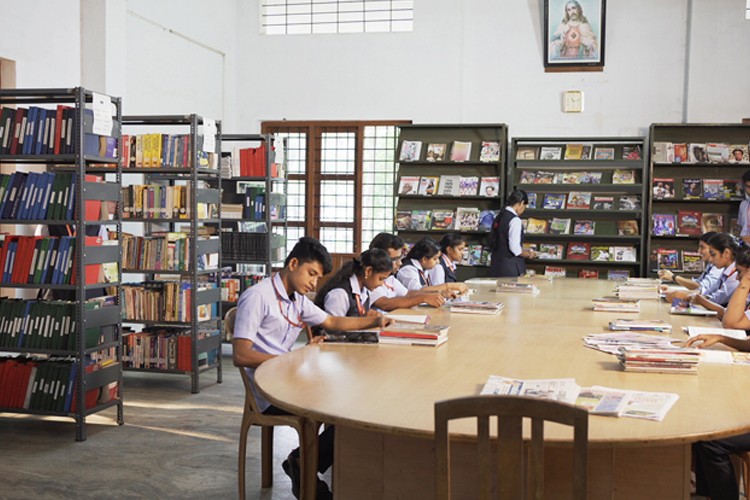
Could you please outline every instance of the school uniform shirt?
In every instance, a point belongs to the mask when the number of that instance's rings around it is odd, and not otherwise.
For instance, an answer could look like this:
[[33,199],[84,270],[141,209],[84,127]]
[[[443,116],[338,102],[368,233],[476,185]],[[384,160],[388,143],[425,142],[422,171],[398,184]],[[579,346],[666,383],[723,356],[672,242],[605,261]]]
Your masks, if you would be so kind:
[[446,254],[442,254],[438,264],[434,268],[426,271],[432,285],[440,285],[446,283],[453,283],[457,281],[455,275],[456,265]]
[[699,293],[704,295],[710,292],[708,291],[718,289],[718,283],[723,272],[723,268],[719,268],[710,263],[708,265],[702,274],[693,280],[699,284]]
[[335,288],[329,291],[324,299],[324,308],[326,312],[332,316],[364,316],[369,308],[369,292],[365,287],[360,288],[359,281],[355,275],[351,275],[349,280],[347,286]]
[[745,195],[739,207],[737,224],[740,226],[740,237],[750,236],[750,199]]
[[733,263],[725,268],[722,273],[719,280],[719,286],[717,290],[705,296],[709,299],[709,300],[724,307],[728,304],[729,300],[739,284],[739,281],[734,261]]
[[425,273],[419,261],[415,259],[408,259],[397,273],[397,279],[409,290],[421,290],[424,286],[428,286],[432,283],[429,278]]
[[[328,316],[326,312],[316,306],[304,295],[294,292],[289,297],[279,275],[275,274],[243,292],[239,300],[235,319],[234,338],[252,340],[254,350],[265,354],[278,355],[289,353],[304,325],[316,326],[325,321]],[[265,411],[271,404],[261,397],[255,386],[254,376],[255,368],[245,368],[251,382],[251,386],[260,410]]]
[[370,304],[373,305],[382,297],[389,298],[401,297],[407,295],[408,290],[401,282],[397,280],[395,276],[391,275],[383,282],[385,283],[371,292],[370,293]]

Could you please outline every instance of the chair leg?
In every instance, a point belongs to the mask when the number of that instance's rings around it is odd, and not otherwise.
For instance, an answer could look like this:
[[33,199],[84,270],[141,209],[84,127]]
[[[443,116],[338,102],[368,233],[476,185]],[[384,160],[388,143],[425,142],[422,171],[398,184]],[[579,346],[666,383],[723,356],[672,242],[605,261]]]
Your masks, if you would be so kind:
[[245,482],[246,454],[246,449],[248,433],[251,424],[249,419],[242,418],[241,429],[239,442],[238,465],[238,476],[239,500],[245,500],[246,493]]
[[746,499],[750,498],[750,454],[746,452],[741,454],[742,462],[742,474],[743,486],[744,490],[743,493]]
[[314,500],[316,497],[318,474],[318,437],[319,423],[305,419],[301,431],[303,432],[299,432],[300,448],[301,482],[301,500]]
[[262,428],[261,447],[261,484],[263,488],[271,487],[273,483],[273,452],[274,426],[263,426]]

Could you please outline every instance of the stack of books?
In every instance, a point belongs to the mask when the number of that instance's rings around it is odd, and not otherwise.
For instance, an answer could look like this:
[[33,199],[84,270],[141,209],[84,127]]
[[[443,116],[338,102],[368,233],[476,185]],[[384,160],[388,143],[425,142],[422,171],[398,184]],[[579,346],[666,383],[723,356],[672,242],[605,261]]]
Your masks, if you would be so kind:
[[583,337],[584,346],[596,350],[610,354],[619,355],[622,349],[634,348],[649,349],[671,350],[676,348],[672,346],[672,342],[676,340],[668,336],[628,332],[616,332],[614,333],[591,334]]
[[621,312],[636,313],[640,312],[640,306],[639,299],[635,299],[616,297],[603,297],[592,299],[594,311],[617,312]]
[[687,300],[676,298],[672,302],[670,310],[670,314],[683,315],[710,316],[715,316],[719,313],[715,311],[709,310],[697,304],[693,304]]
[[535,284],[529,283],[510,282],[498,280],[496,286],[496,292],[505,292],[525,294],[535,295],[539,294],[539,288]]
[[697,374],[700,355],[698,349],[669,349],[647,348],[628,347],[621,349],[618,358],[623,369],[628,372]]
[[418,345],[429,346],[437,346],[445,343],[448,339],[448,335],[449,326],[445,325],[431,325],[411,323],[405,323],[395,322],[381,330],[379,336],[380,344]]
[[637,278],[630,278],[625,282],[617,287],[617,296],[624,299],[659,299],[659,289],[660,281],[659,279]]
[[504,306],[504,303],[485,301],[452,301],[449,307],[451,313],[483,314],[486,315],[496,315],[501,313]]
[[618,319],[609,323],[609,329],[613,331],[651,331],[668,333],[672,331],[672,325],[663,320],[627,319]]

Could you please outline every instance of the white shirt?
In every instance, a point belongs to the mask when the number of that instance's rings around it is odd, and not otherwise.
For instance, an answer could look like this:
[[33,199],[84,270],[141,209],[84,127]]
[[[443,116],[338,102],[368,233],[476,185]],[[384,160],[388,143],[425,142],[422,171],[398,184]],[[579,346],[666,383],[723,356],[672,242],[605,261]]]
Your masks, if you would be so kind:
[[[327,293],[324,299],[324,308],[326,312],[332,316],[346,316],[350,306],[350,298],[348,292],[343,288],[334,288]],[[359,282],[356,275],[352,274],[349,280],[353,295],[359,295],[360,303],[363,307],[369,296],[369,291],[365,288],[360,289]]]
[[516,212],[512,207],[508,206],[505,209],[517,216],[510,220],[508,231],[508,239],[509,249],[515,256],[519,256],[523,251],[521,243],[522,227],[522,223],[520,218]]
[[[397,274],[398,280],[405,286],[407,290],[421,290],[424,286],[428,286],[430,284],[423,268],[418,260],[414,259],[410,259],[411,265],[401,267]],[[421,279],[423,279],[428,283],[422,284]]]
[[401,297],[407,295],[408,291],[396,278],[395,276],[391,275],[385,280],[383,285],[370,292],[370,303],[372,307],[381,297],[390,298]]

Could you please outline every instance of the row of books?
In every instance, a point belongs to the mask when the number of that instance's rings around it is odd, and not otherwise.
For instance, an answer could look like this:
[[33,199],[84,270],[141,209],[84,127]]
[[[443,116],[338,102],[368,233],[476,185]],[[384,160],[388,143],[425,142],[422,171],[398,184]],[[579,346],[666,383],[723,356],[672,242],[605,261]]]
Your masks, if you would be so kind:
[[620,362],[620,366],[627,372],[648,373],[666,373],[697,374],[700,357],[700,352],[696,349],[671,347],[667,348],[649,348],[627,347],[621,349],[617,357]]
[[[401,145],[399,156],[399,162],[414,162],[418,161],[437,162],[441,162],[445,160],[447,151],[447,143],[428,143],[424,158],[422,156],[422,141],[416,141],[404,140]],[[451,162],[462,162],[471,161],[472,157],[472,142],[468,141],[454,141],[452,144],[449,158]],[[478,159],[481,162],[496,162],[500,160],[500,146],[499,142],[489,141],[482,141]]]
[[[546,265],[544,269],[544,278],[563,278],[567,277],[568,273],[567,267],[561,266],[554,266]],[[609,269],[606,273],[606,279],[614,281],[624,281],[630,277],[630,270],[625,270]],[[577,277],[583,279],[600,279],[600,270],[583,268],[578,270]]]
[[542,260],[582,260],[608,262],[637,262],[637,251],[635,246],[621,246],[597,245],[581,242],[572,242],[567,245],[567,253],[565,244],[551,243],[523,243],[524,249],[532,250],[537,253],[536,258]]
[[435,195],[448,196],[472,196],[495,197],[499,196],[500,177],[459,176],[455,175],[443,175],[441,176],[401,176],[399,183],[398,195],[410,195],[431,196]]
[[[265,177],[267,172],[266,153],[273,155],[276,161],[276,148],[279,147],[275,141],[274,146],[269,153],[265,144],[255,148],[246,148],[234,147],[229,155],[221,157],[221,174],[222,178],[246,177]],[[285,173],[283,163],[279,163],[272,161],[270,165],[271,170],[270,175],[273,178],[285,177]]]
[[518,146],[516,150],[516,160],[559,160],[563,159],[568,160],[613,160],[617,159],[630,160],[640,160],[642,156],[641,146],[636,144],[619,147],[607,146],[595,146],[592,144],[582,143],[584,144],[574,144],[539,146]]
[[[157,133],[134,135],[122,135],[122,169],[133,168],[189,168],[193,166],[190,134],[184,134],[173,135]],[[217,156],[213,151],[209,152],[203,151],[203,136],[196,135],[198,154],[198,160],[195,167],[217,169]]]
[[[533,209],[541,208],[546,209],[588,209],[600,211],[613,211],[617,205],[616,210],[625,211],[637,211],[641,209],[641,195],[622,195],[617,197],[609,195],[601,196],[594,196],[589,192],[547,193],[527,192],[529,201],[528,208]],[[542,204],[538,204],[538,198],[543,195]],[[615,198],[617,198],[617,202],[615,205]]]
[[[193,262],[190,251],[191,241],[188,234],[183,232],[156,232],[147,237],[123,233],[123,247],[122,262],[125,269],[134,270],[138,269],[172,271],[185,271],[189,270]],[[198,255],[195,261],[196,270],[215,269],[218,265],[218,253]],[[200,241],[218,240],[218,235],[207,238],[199,238]]]
[[[682,187],[681,198],[686,200],[695,199],[718,200],[741,200],[744,196],[741,182],[736,179],[713,179],[685,178],[681,180]],[[677,198],[675,188],[676,184],[674,178],[654,178],[652,182],[652,192],[654,199],[673,199]]]
[[[75,124],[78,117],[76,108],[60,105],[55,110],[32,106],[28,108],[11,108],[3,107],[0,111],[0,154],[13,155],[45,155],[72,154],[76,151],[75,136]],[[84,114],[84,149],[83,154],[110,158],[116,158],[118,154],[117,138],[93,134],[93,110],[85,109]]]
[[[268,258],[267,254],[268,240],[268,233],[254,232],[250,233],[230,231],[222,231],[221,236],[222,259],[236,261],[264,261]],[[286,236],[273,233],[271,235],[271,253],[270,258],[274,261],[283,261],[285,258],[286,246]]]
[[[186,329],[164,328],[156,328],[128,334],[124,336],[122,359],[124,368],[188,371],[192,370],[192,338],[190,330]],[[218,349],[212,349],[205,352],[198,352],[198,367],[210,366],[216,363],[218,356]],[[198,329],[197,334],[197,340],[218,336],[221,332],[216,329]]]
[[611,184],[635,184],[637,179],[636,170],[616,169],[612,171],[611,178],[604,178],[603,172],[581,171],[562,172],[544,171],[533,171],[521,170],[519,178],[519,184],[597,184],[608,183],[603,181],[610,181]]
[[231,270],[222,274],[221,289],[221,300],[224,302],[231,302],[235,303],[239,301],[240,295],[247,289],[255,285],[267,277],[263,274],[237,272],[233,272]]
[[[1,282],[5,284],[44,284],[59,285],[76,284],[75,257],[76,236],[55,237],[45,236],[28,236],[10,235],[2,233],[0,237],[0,270],[2,274]],[[112,273],[105,273],[105,267],[101,264],[88,264],[85,271],[86,284],[103,283],[105,279],[112,282]],[[101,238],[92,236],[85,236],[86,246],[100,246],[104,244],[116,244],[115,239],[103,242]],[[116,262],[115,265],[114,276],[116,276]]]
[[750,163],[748,155],[748,144],[708,143],[678,143],[660,141],[654,142],[652,160],[657,163]]
[[[184,185],[171,185],[150,184],[146,185],[129,185],[122,188],[123,210],[123,219],[142,218],[152,219],[171,218],[190,219],[192,215],[192,203],[190,186]],[[215,218],[219,216],[218,205],[211,203],[197,203],[197,215],[199,219]]]
[[[657,236],[674,236],[687,235],[698,236],[709,231],[723,232],[725,227],[724,214],[686,210],[680,210],[675,214],[656,213],[652,214],[652,235]],[[730,229],[736,227],[736,218],[730,221]]]
[[495,210],[483,210],[473,207],[457,207],[455,211],[448,209],[420,210],[400,210],[396,211],[395,226],[397,230],[414,230],[418,231],[441,230],[448,230],[453,229],[461,231],[489,231],[497,214]]
[[261,187],[247,187],[245,194],[244,199],[242,204],[222,204],[222,219],[251,219],[257,221],[264,221],[266,217],[266,209],[270,207],[270,219],[275,220],[286,219],[286,195],[279,193],[271,193],[270,198],[270,203],[266,204],[266,198],[265,189]]
[[704,269],[704,262],[699,252],[685,251],[681,251],[674,249],[660,247],[652,250],[652,261],[655,261],[658,269],[677,270],[690,273],[701,273]]
[[[566,235],[571,234],[571,223],[572,223],[572,235],[596,235],[597,220],[576,220],[572,222],[570,218],[554,217],[551,219],[543,219],[531,217],[527,219],[522,219],[522,226],[528,234],[549,234]],[[617,220],[615,224],[617,231],[616,236],[635,236],[639,235],[638,220]]]
[[[129,283],[122,286],[123,299],[122,304],[124,322],[131,321],[161,321],[188,322],[192,321],[194,307],[191,306],[191,300],[192,284],[187,281],[145,281],[141,283]],[[217,303],[210,303],[197,306],[197,321],[206,321],[218,315]],[[216,283],[206,282],[198,285],[197,293],[209,289],[218,287]]]
[[[76,317],[76,303],[72,301],[42,301],[2,298],[0,302],[0,348],[20,348],[68,351],[76,349],[77,341],[75,334],[77,328]],[[84,329],[84,348],[89,349],[102,343],[102,329],[97,327]],[[87,299],[85,306],[87,310],[112,306],[116,304],[114,295]]]

